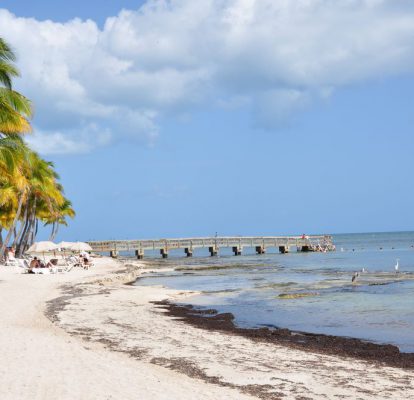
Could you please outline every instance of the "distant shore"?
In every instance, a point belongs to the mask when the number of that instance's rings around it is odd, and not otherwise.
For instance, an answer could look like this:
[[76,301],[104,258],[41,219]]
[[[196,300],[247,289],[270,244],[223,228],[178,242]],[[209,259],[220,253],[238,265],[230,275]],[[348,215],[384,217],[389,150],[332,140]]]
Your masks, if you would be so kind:
[[[361,340],[352,355],[352,342],[346,347],[342,341],[336,341],[334,347],[326,348],[328,341],[332,342],[332,336],[320,343],[322,335],[315,335],[306,344],[299,340],[285,341],[285,337],[292,336],[283,329],[277,340],[266,340],[270,330],[250,331],[247,335],[236,331],[230,315],[206,318],[188,307],[177,307],[173,305],[175,301],[191,303],[191,292],[155,287],[123,285],[150,268],[150,263],[146,263],[147,268],[135,261],[124,266],[115,275],[102,277],[92,282],[66,286],[63,294],[48,303],[47,312],[50,319],[57,325],[73,336],[82,339],[87,345],[99,343],[110,350],[149,367],[160,366],[212,388],[221,394],[215,398],[251,398],[274,399],[282,398],[311,399],[333,398],[339,396],[346,398],[376,399],[389,397],[396,398],[408,398],[414,395],[414,389],[410,383],[414,378],[412,355],[401,355],[394,346],[363,345]],[[360,354],[364,347],[366,351],[364,357]],[[155,395],[146,398],[162,398]],[[176,385],[181,385],[178,378]]]

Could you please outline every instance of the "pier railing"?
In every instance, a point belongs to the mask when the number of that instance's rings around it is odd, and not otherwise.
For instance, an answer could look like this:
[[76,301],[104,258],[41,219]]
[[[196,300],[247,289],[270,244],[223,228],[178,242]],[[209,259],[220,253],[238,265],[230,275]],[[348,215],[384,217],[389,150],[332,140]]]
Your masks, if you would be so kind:
[[298,251],[331,251],[335,249],[331,236],[327,235],[313,235],[311,236],[298,236],[284,237],[280,236],[262,237],[212,237],[190,238],[165,239],[147,240],[123,240],[101,241],[88,241],[94,252],[103,253],[109,252],[111,256],[115,257],[121,252],[129,252],[134,251],[138,258],[142,258],[146,250],[158,250],[163,257],[168,257],[168,250],[179,249],[184,249],[187,256],[191,256],[196,248],[208,248],[211,255],[217,255],[220,248],[231,248],[235,255],[240,255],[242,251],[243,247],[254,247],[259,255],[265,252],[267,248],[278,248],[281,253],[288,253],[292,247],[296,247]]

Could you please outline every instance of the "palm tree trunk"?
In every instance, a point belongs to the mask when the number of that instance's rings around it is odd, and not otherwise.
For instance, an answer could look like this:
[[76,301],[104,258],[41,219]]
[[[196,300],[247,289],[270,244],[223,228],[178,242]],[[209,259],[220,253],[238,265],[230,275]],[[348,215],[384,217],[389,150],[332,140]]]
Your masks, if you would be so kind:
[[34,220],[33,218],[32,224],[30,237],[29,244],[28,242],[29,247],[35,242],[36,234],[37,236],[38,224],[38,219],[37,219],[34,214]]
[[27,248],[27,245],[30,233],[34,211],[36,207],[36,199],[35,197],[33,203],[28,211],[24,230],[20,239],[19,245],[18,248],[18,255],[21,256]]
[[59,226],[59,223],[55,223],[55,227],[54,229],[52,241],[54,241],[54,240],[57,235],[59,228],[60,224]]
[[52,227],[51,232],[49,237],[49,241],[53,241],[54,237],[55,226],[56,222],[55,221],[52,223]]
[[19,250],[22,255],[27,249],[30,246],[29,243],[31,239],[32,235],[32,231],[35,219],[35,212],[36,208],[35,201],[32,207],[32,209],[29,215],[28,221],[28,225]]
[[21,236],[26,223],[26,220],[29,206],[27,205],[26,205],[22,221],[16,236],[12,245],[14,247],[16,247]]
[[31,244],[33,244],[34,234],[35,225],[36,221],[36,196],[33,200],[33,205],[30,213],[30,217],[29,226],[26,232],[25,239],[23,242],[23,246],[20,250],[22,254],[28,249]]
[[14,216],[13,222],[3,243],[2,244],[0,251],[0,259],[2,259],[4,255],[5,250],[10,240],[17,223],[20,216],[21,211],[23,203],[23,199],[24,199],[23,193],[21,193],[19,197],[18,207],[16,211],[15,218]]
[[[19,239],[17,247],[17,252],[16,252],[19,257],[21,256],[23,252],[22,251],[23,242],[27,232],[29,225],[30,217],[29,210],[27,210],[25,217],[23,230]],[[29,208],[29,205],[26,207]]]

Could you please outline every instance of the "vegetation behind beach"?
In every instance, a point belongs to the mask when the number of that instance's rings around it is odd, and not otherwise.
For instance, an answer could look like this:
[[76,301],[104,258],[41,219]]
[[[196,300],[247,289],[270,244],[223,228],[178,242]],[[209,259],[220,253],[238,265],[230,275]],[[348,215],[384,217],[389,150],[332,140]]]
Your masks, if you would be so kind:
[[[8,246],[16,247],[18,255],[22,254],[35,240],[40,224],[51,226],[50,240],[54,239],[58,231],[59,225],[66,225],[68,217],[73,218],[75,214],[70,200],[65,197],[63,187],[59,181],[59,177],[52,162],[45,160],[29,147],[22,136],[32,131],[31,120],[33,113],[33,105],[29,99],[15,90],[13,85],[14,81],[20,74],[16,66],[16,54],[7,42],[0,38],[0,260]],[[3,230],[6,235],[3,239]]]

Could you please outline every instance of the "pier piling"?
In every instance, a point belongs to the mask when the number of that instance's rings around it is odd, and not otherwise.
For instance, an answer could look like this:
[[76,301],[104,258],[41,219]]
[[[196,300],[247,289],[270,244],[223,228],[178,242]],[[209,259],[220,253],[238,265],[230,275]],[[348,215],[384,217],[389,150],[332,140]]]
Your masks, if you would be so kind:
[[218,248],[215,246],[210,246],[209,249],[210,255],[213,256],[217,256],[218,254]]
[[282,255],[283,254],[289,253],[289,246],[279,246],[279,251]]
[[238,256],[242,254],[242,247],[238,246],[234,246],[233,245],[232,250],[235,256]]
[[256,246],[256,248],[255,249],[257,254],[262,255],[260,254],[265,254],[266,250],[265,250],[264,246]]
[[136,249],[135,254],[138,260],[139,259],[143,259],[144,257],[144,250],[143,250],[139,249],[141,250],[137,250]]
[[113,258],[117,258],[119,254],[118,251],[114,250],[111,250],[110,253],[110,257]]

